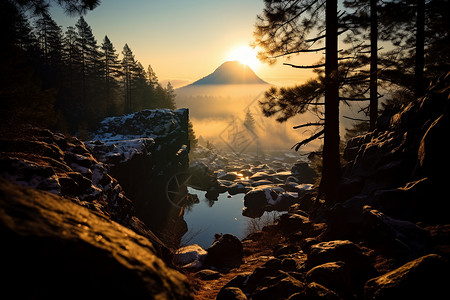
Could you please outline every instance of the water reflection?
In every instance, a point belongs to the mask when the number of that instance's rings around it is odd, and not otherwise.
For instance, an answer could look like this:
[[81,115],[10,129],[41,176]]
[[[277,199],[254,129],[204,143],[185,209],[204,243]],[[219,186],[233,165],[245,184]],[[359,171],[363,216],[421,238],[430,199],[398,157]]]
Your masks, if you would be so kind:
[[246,237],[252,231],[261,229],[264,224],[271,223],[275,218],[281,214],[280,212],[265,212],[262,217],[254,219],[243,216],[241,211],[244,207],[244,194],[238,194],[231,196],[227,193],[220,193],[217,201],[208,200],[205,196],[206,192],[198,190],[188,187],[189,193],[197,195],[199,202],[186,209],[184,213],[184,218],[188,227],[188,232],[182,237],[181,245],[198,244],[205,249],[209,247],[214,240],[214,233],[230,233],[241,239]]

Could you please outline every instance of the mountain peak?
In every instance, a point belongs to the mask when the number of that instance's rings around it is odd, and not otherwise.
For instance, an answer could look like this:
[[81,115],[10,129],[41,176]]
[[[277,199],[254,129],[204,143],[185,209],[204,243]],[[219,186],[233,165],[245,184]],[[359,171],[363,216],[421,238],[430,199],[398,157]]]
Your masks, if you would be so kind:
[[215,85],[238,84],[266,84],[268,83],[258,77],[252,69],[247,65],[242,64],[237,61],[226,61],[221,65],[212,73],[205,77],[187,86],[204,85]]

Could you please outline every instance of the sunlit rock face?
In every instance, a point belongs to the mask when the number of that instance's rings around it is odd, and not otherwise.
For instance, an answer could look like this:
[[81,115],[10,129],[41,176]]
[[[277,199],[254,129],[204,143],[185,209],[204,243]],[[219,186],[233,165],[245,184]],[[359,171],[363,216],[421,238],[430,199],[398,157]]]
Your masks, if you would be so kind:
[[188,284],[183,274],[167,267],[163,261],[157,257],[155,248],[149,240],[106,217],[60,196],[50,193],[28,188],[0,179],[0,230],[2,237],[2,292],[13,298],[22,299],[54,299],[65,298],[74,299],[78,298],[105,299],[192,299]]
[[104,119],[97,130],[86,144],[96,158],[109,166],[112,176],[118,180],[128,197],[133,201],[138,217],[169,245],[174,247],[179,241],[177,236],[181,237],[188,229],[180,213],[180,208],[172,205],[167,198],[166,186],[171,178],[176,174],[187,171],[189,164],[188,155],[189,151],[188,128],[189,113],[187,109],[170,110],[166,109],[156,109],[154,110],[145,110],[126,115]]
[[125,194],[119,183],[110,174],[108,166],[95,159],[82,141],[74,137],[66,136],[46,130],[32,127],[22,129],[20,134],[14,134],[2,136],[0,158],[0,177],[23,186],[49,192],[67,198],[76,203],[104,216],[149,238],[154,242],[160,254],[167,253],[167,249],[142,221],[138,219],[132,202]]

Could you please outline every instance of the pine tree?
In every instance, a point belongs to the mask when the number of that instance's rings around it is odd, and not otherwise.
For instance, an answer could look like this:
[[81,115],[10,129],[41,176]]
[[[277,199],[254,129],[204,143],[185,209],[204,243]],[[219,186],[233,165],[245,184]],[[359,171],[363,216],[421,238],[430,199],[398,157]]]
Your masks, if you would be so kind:
[[[312,68],[325,67],[325,77],[318,82],[323,84],[324,100],[320,105],[324,106],[324,117],[323,122],[302,125],[302,127],[320,125],[324,129],[294,146],[298,150],[300,146],[324,135],[323,160],[323,169],[320,187],[321,194],[325,195],[328,203],[332,202],[336,187],[340,179],[339,132],[339,81],[338,58],[338,23],[337,0],[313,0],[293,1],[265,0],[264,16],[258,16],[255,33],[255,44],[263,49],[261,57],[272,63],[276,58],[306,52],[326,51],[325,62],[312,66],[302,66],[287,64],[295,68]],[[301,96],[304,101],[299,108],[286,106],[280,101],[270,103],[271,99],[277,98],[278,89],[271,89],[266,94],[266,100],[261,105],[270,108],[277,107],[282,111],[287,111],[289,115],[294,116],[296,111],[306,111],[307,107],[312,105],[312,101],[318,100],[314,95],[312,100]],[[299,97],[295,93],[299,89],[280,89],[280,93],[293,98]],[[307,37],[314,29],[325,30],[326,33],[311,38]],[[312,48],[314,44],[325,38],[325,47]],[[325,25],[322,20],[323,7],[325,7]],[[309,85],[299,88],[309,90]]]
[[250,110],[251,109],[247,109],[245,117],[243,124],[247,130],[252,131],[250,132],[255,133],[256,127],[255,128],[256,122],[253,116],[253,115]]
[[131,94],[132,88],[133,71],[135,63],[134,55],[131,50],[127,44],[125,44],[122,53],[123,56],[121,64],[122,64],[123,81],[124,91],[124,110],[126,114],[132,112]]
[[168,81],[165,91],[166,96],[165,99],[165,108],[174,109],[176,108],[175,100],[176,98],[176,94],[174,89],[171,83],[169,82]]
[[37,40],[43,56],[42,59],[45,65],[52,65],[54,66],[60,64],[62,57],[62,31],[61,27],[57,25],[55,21],[48,15],[42,15],[35,23],[35,29]]
[[113,100],[117,94],[117,90],[119,86],[117,79],[121,74],[121,67],[119,59],[115,49],[113,45],[106,35],[101,46],[101,55],[100,59],[102,72],[101,73],[101,77],[103,81],[104,94],[106,101],[106,109],[107,115],[113,115],[116,110],[113,104]]
[[100,69],[100,54],[98,48],[97,42],[92,32],[92,29],[81,16],[76,24],[77,34],[76,46],[80,54],[79,67],[80,65],[82,105],[84,112],[83,118],[87,124],[88,127],[94,125],[96,121],[104,116],[98,111],[101,106],[100,103],[101,99],[99,94],[97,92],[97,87],[101,84]]

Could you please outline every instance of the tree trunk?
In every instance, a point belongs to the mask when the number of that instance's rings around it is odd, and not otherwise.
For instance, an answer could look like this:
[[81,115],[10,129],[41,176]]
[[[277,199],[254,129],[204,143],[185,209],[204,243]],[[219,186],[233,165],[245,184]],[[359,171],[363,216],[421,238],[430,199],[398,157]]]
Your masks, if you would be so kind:
[[337,31],[338,27],[337,16],[337,0],[326,0],[326,37],[325,80],[325,114],[324,137],[323,160],[323,168],[320,186],[320,194],[325,194],[326,203],[332,203],[337,185],[340,180],[340,164],[339,145],[340,141],[339,132],[339,106],[338,63],[338,44]]
[[415,85],[414,90],[416,99],[424,95],[424,80],[423,76],[424,70],[424,41],[425,35],[424,37],[425,17],[425,0],[417,0],[417,10],[416,33],[416,49],[415,72]]
[[371,131],[375,130],[376,126],[376,122],[378,117],[378,94],[377,89],[378,57],[377,53],[378,49],[377,42],[378,37],[377,4],[377,0],[370,0],[370,26],[371,30],[370,34],[371,44],[371,48],[370,55],[371,53],[370,62],[370,105],[369,109],[370,117],[370,129]]

